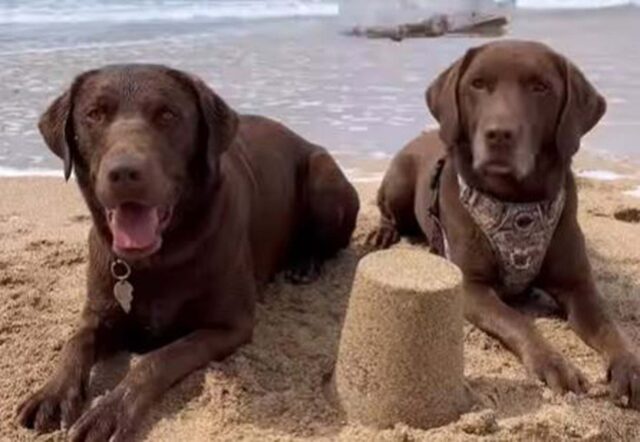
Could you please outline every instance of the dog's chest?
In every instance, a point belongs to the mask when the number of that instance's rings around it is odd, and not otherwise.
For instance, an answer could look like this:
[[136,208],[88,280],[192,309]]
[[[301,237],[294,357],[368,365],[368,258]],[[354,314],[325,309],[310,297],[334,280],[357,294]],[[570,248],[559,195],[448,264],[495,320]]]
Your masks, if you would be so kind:
[[177,338],[191,331],[189,324],[189,315],[186,308],[191,297],[187,287],[171,284],[150,284],[133,277],[130,281],[133,288],[131,306],[131,310],[126,314],[126,340],[135,349],[147,349]]
[[183,305],[168,297],[162,297],[158,299],[145,298],[139,299],[134,299],[131,312],[129,314],[131,320],[142,330],[149,335],[158,337],[169,330],[178,322],[180,309],[181,311]]

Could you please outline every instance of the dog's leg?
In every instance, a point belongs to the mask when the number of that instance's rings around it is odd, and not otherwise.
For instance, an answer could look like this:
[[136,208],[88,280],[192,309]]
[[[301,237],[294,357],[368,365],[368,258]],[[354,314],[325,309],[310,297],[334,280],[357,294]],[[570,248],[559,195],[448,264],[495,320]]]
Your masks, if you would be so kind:
[[104,397],[81,417],[71,429],[70,438],[75,442],[90,440],[119,442],[131,439],[134,431],[138,428],[140,419],[154,401],[172,385],[193,371],[206,365],[209,361],[222,359],[229,355],[240,346],[251,339],[253,320],[246,319],[241,321],[236,321],[235,325],[223,328],[198,330],[166,346],[146,355],[128,374],[115,389]]
[[57,367],[54,373],[43,387],[27,399],[17,408],[18,423],[28,428],[33,428],[39,432],[46,432],[55,430],[61,427],[66,429],[75,422],[79,416],[86,398],[86,389],[90,371],[95,361],[97,352],[99,329],[99,320],[91,313],[85,313],[81,327],[69,340],[64,347]]
[[308,160],[306,176],[304,202],[304,210],[305,214],[294,245],[292,270],[288,274],[290,280],[300,283],[313,281],[319,274],[322,263],[327,259],[332,257],[340,250],[348,246],[356,224],[356,220],[359,208],[359,200],[356,191],[343,174],[334,160],[326,151],[319,149],[311,154]]
[[501,341],[507,348],[520,358],[527,369],[555,391],[560,393],[568,390],[580,393],[585,391],[587,383],[580,371],[572,365],[560,354],[551,347],[537,331],[532,320],[508,306],[502,301],[491,287],[483,284],[465,282],[464,286],[465,296],[465,316],[467,320],[485,332]]
[[400,241],[402,235],[417,237],[424,236],[415,215],[415,195],[416,179],[413,171],[415,167],[413,158],[401,154],[391,165],[384,178],[377,195],[377,204],[380,211],[380,220],[378,226],[371,231],[367,237],[366,244],[375,249],[385,249]]
[[380,187],[378,194],[378,207],[380,211],[380,219],[377,226],[367,235],[366,241],[366,245],[375,249],[386,249],[399,242],[401,237],[397,224],[393,219],[397,218],[392,215],[392,208],[393,200],[388,202],[384,195],[386,194],[384,187]]
[[[600,353],[605,359],[608,369],[607,373],[612,395],[615,400],[622,402],[622,398],[627,397],[629,407],[640,410],[640,356],[637,349],[624,335],[615,322],[609,315],[602,299],[597,290],[586,252],[584,238],[577,224],[573,229],[565,229],[562,243],[554,244],[548,253],[548,262],[543,267],[540,279],[540,286],[551,295],[566,312],[569,323],[574,331],[590,346]],[[559,262],[563,265],[552,265]],[[564,252],[571,249],[571,253]]]
[[628,406],[640,411],[640,353],[621,331],[616,323],[610,318],[600,297],[592,284],[588,284],[582,287],[578,286],[565,290],[553,289],[549,290],[558,302],[563,305],[567,312],[569,322],[573,330],[590,346],[600,353],[604,358],[607,364],[607,377],[610,383],[610,388],[613,399],[624,405],[624,398],[628,399]]

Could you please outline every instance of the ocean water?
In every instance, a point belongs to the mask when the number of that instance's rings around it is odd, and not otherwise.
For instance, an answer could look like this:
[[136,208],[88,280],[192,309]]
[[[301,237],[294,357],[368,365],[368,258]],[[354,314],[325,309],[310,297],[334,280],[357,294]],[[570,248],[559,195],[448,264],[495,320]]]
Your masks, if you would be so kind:
[[[200,75],[238,111],[266,115],[278,119],[307,138],[330,149],[354,180],[379,179],[379,172],[364,173],[377,168],[420,131],[435,124],[424,102],[424,88],[445,68],[471,46],[485,43],[490,39],[462,37],[412,40],[399,43],[343,37],[344,21],[338,18],[345,3],[362,0],[323,1],[315,0],[142,0],[135,2],[96,0],[0,0],[0,176],[60,175],[60,161],[46,149],[37,130],[37,120],[49,103],[82,71],[109,63],[150,62],[167,64]],[[584,143],[587,148],[639,162],[640,129],[640,8],[623,7],[584,11],[513,11],[508,37],[542,40],[574,60],[607,98],[609,105],[607,115]],[[392,0],[367,0],[365,14],[378,5]],[[420,7],[423,0],[404,0],[406,6]],[[428,0],[431,7],[439,1],[452,5],[456,0]],[[458,6],[475,5],[480,2],[458,0]]]
[[636,5],[640,4],[640,0],[505,0],[504,3],[514,3],[517,7],[527,9],[590,9],[605,8],[629,5]]
[[32,24],[117,22],[180,21],[244,20],[289,17],[325,16],[334,16],[338,14],[338,3],[321,0],[142,0],[134,1],[112,0],[0,0],[0,24]]

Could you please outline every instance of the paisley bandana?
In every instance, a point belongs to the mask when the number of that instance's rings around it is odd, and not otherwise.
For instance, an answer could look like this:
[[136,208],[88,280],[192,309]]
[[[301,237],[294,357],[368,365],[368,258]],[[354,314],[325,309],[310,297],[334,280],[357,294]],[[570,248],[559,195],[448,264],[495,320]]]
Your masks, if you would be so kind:
[[502,291],[506,294],[516,294],[524,292],[531,284],[538,274],[564,208],[566,196],[564,185],[553,200],[529,203],[514,203],[501,201],[470,187],[459,176],[460,192],[460,200],[475,222],[485,235],[499,264],[502,283]]

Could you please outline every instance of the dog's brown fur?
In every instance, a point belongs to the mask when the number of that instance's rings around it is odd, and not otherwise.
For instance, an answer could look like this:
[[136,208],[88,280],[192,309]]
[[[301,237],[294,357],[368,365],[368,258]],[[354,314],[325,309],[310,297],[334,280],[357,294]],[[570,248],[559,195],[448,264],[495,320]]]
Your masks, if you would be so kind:
[[[80,328],[65,345],[57,368],[47,383],[20,406],[17,416],[22,425],[43,432],[71,425],[71,440],[129,440],[141,416],[159,396],[175,382],[211,360],[220,360],[251,339],[257,290],[277,272],[285,268],[294,269],[297,276],[314,276],[322,262],[349,244],[359,207],[357,194],[326,150],[310,143],[274,121],[254,116],[239,116],[199,79],[167,67],[148,65],[110,66],[80,75],[67,92],[53,102],[41,119],[40,129],[49,147],[64,160],[67,178],[75,167],[76,178],[95,222],[90,234],[87,297]],[[171,208],[169,223],[158,232],[158,242],[149,250],[118,250],[105,210],[130,201]],[[127,347],[133,350],[152,350],[131,370],[120,384],[96,405],[82,415],[89,372],[97,358],[113,350]],[[127,315],[113,297],[114,278],[109,269],[116,256],[126,259],[133,269],[129,280],[135,290],[132,311]]]
[[574,65],[545,46],[530,42],[509,41],[490,44],[473,49],[436,79],[427,92],[428,106],[440,124],[440,131],[424,133],[403,149],[394,159],[379,190],[380,225],[368,238],[375,247],[389,247],[403,235],[425,239],[432,225],[427,213],[432,199],[430,181],[437,159],[447,156],[439,193],[440,216],[450,247],[450,257],[462,270],[464,277],[466,319],[498,339],[520,358],[529,371],[557,391],[585,391],[586,382],[579,370],[561,356],[537,331],[531,319],[507,305],[508,297],[499,291],[498,265],[490,245],[459,200],[458,174],[471,186],[504,201],[522,202],[552,199],[563,184],[567,192],[567,202],[541,269],[533,285],[549,293],[565,312],[571,326],[584,341],[602,354],[606,360],[613,396],[628,396],[631,408],[640,409],[640,361],[635,347],[624,336],[606,312],[592,276],[583,236],[577,221],[577,193],[570,167],[571,158],[578,149],[581,137],[597,123],[605,111],[605,101]]

